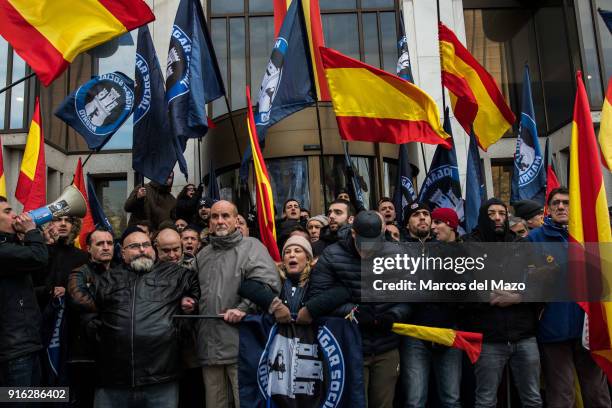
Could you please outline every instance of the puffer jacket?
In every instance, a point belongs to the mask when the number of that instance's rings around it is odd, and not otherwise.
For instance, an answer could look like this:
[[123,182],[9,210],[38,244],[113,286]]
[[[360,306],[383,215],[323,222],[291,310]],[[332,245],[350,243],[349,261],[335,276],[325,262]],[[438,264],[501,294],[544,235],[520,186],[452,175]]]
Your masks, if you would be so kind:
[[[280,278],[275,265],[267,250],[259,240],[249,237],[243,237],[238,230],[225,237],[210,236],[211,243],[200,251],[197,256],[198,274],[202,295],[199,306],[200,313],[206,315],[218,315],[226,310],[235,308],[247,313],[255,312],[256,308],[253,302],[239,295],[240,284],[245,280],[254,280],[269,286],[275,297],[279,295],[281,287]],[[198,360],[201,365],[213,365],[232,364],[238,362],[239,331],[237,325],[227,323],[221,319],[201,319],[198,323]]]
[[[545,305],[538,329],[538,340],[543,343],[548,343],[579,339],[582,335],[584,320],[584,311],[574,302],[552,302]],[[546,217],[542,226],[533,230],[529,233],[528,240],[535,243],[558,243],[550,245],[543,245],[540,251],[544,257],[559,265],[559,281],[565,281],[567,260],[567,251],[568,233],[567,228],[555,224],[550,217]]]
[[[353,239],[349,229],[340,229],[338,242],[326,248],[311,273],[309,286],[306,298],[305,306],[313,317],[332,315],[339,317],[345,317],[361,300],[361,267],[362,261],[355,247]],[[364,355],[377,355],[391,350],[399,346],[400,336],[390,332],[385,333],[360,327],[362,336],[362,351]],[[406,304],[384,303],[365,303],[360,305],[358,309],[369,308],[376,321],[385,314],[392,314],[395,322],[401,322],[406,320],[410,312],[410,306]],[[337,287],[345,287],[348,293],[347,297],[338,296]],[[334,292],[334,296],[327,295]]]
[[0,233],[0,295],[0,363],[20,357],[37,351],[42,348],[40,333],[41,315],[33,288],[32,279],[32,273],[47,264],[48,256],[47,247],[39,230],[35,229],[26,233],[22,242],[18,241],[15,234]]
[[146,197],[137,198],[137,192],[142,185],[138,185],[130,194],[124,205],[124,210],[131,213],[128,225],[130,226],[137,225],[140,221],[149,220],[153,225],[156,230],[161,222],[171,219],[172,213],[176,206],[176,199],[171,193],[171,187],[157,183],[152,181],[144,185],[146,192]]
[[89,329],[95,328],[96,346],[96,365],[99,386],[128,386],[133,387],[160,383],[175,380],[180,373],[181,359],[178,334],[178,325],[171,316],[182,313],[180,305],[182,297],[190,297],[198,301],[201,296],[196,274],[172,262],[157,262],[149,273],[139,273],[124,265],[110,269],[96,280],[94,294],[98,317],[90,323]]

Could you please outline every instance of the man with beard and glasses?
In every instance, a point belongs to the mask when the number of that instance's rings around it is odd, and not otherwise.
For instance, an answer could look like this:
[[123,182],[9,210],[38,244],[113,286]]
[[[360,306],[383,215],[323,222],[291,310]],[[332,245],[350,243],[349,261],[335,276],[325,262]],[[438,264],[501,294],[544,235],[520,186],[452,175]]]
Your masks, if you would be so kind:
[[[481,355],[475,365],[476,390],[475,395],[475,406],[480,408],[485,407],[495,407],[497,400],[497,393],[505,367],[508,363],[523,407],[542,407],[542,400],[540,394],[540,359],[536,337],[539,308],[535,303],[521,303],[521,294],[498,290],[491,293],[489,302],[472,304],[466,318],[467,330],[483,333],[483,342]],[[498,198],[491,198],[482,205],[479,211],[478,224],[473,232],[462,237],[465,242],[480,243],[512,242],[523,241],[509,227],[507,206]],[[525,258],[525,254],[510,251],[496,261],[499,265],[490,265],[491,259],[487,262],[487,270],[495,270],[502,274],[505,268],[514,268],[523,264],[516,257]]]
[[168,177],[165,184],[160,184],[154,181],[148,183],[143,185],[138,185],[130,194],[124,205],[124,210],[131,213],[128,225],[133,226],[138,225],[140,221],[147,220],[152,223],[152,229],[156,230],[162,222],[171,219],[172,213],[176,206],[176,199],[171,193],[175,173],[171,172]]
[[70,384],[70,398],[72,406],[79,406],[88,407],[93,406],[93,401],[95,385],[95,357],[93,344],[87,338],[81,326],[94,317],[90,311],[93,307],[94,301],[90,288],[94,285],[97,278],[110,268],[113,257],[114,247],[114,242],[112,234],[104,228],[98,228],[87,235],[86,240],[89,257],[88,262],[72,272],[69,277],[67,291],[69,296],[68,303],[69,339],[69,348],[68,369]]
[[96,339],[96,353],[97,383],[94,406],[98,408],[147,407],[178,407],[178,378],[181,367],[181,351],[176,320],[173,315],[195,312],[201,294],[196,274],[172,262],[156,262],[156,256],[149,238],[144,232],[136,227],[128,227],[121,237],[123,264],[107,271],[95,281],[92,292],[95,303],[90,309],[98,315],[88,323],[87,328],[90,336]]
[[252,284],[248,292],[256,296],[271,294],[270,301],[281,292],[280,278],[275,265],[267,250],[259,240],[249,237],[244,237],[237,228],[238,211],[233,203],[221,199],[211,207],[210,228],[210,244],[199,252],[196,259],[200,286],[203,290],[199,306],[200,314],[221,316],[223,319],[203,319],[199,321],[198,336],[198,357],[203,373],[207,407],[225,408],[230,406],[228,395],[233,395],[235,408],[239,408],[238,369],[239,323],[246,314],[256,312],[255,301],[239,296],[239,290],[244,281],[248,281]]

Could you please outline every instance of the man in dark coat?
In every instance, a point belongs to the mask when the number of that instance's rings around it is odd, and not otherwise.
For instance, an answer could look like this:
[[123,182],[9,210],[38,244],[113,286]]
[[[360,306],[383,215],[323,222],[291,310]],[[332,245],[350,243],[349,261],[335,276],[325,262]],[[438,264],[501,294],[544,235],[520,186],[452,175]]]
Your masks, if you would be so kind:
[[171,220],[172,213],[176,206],[176,199],[171,193],[174,176],[172,172],[164,185],[152,181],[144,185],[138,185],[130,194],[124,205],[124,210],[131,213],[128,225],[131,226],[137,225],[141,220],[147,220],[151,222],[155,231],[160,223],[167,220]]
[[[536,304],[522,303],[520,295],[516,293],[497,291],[492,294],[489,303],[474,304],[469,313],[466,324],[470,331],[483,333],[483,342],[481,355],[475,366],[476,388],[475,407],[495,407],[497,400],[497,392],[507,363],[510,367],[523,407],[542,407],[542,401],[540,394],[540,363],[538,347],[536,339],[538,308]],[[515,242],[521,240],[509,227],[507,206],[498,198],[491,198],[480,207],[477,229],[463,237],[465,242]],[[518,263],[513,257],[524,257],[524,254],[509,253],[508,258],[500,268]]]
[[408,304],[380,303],[361,304],[361,260],[370,256],[360,249],[360,240],[378,241],[381,245],[384,240],[384,223],[381,215],[375,211],[362,211],[355,218],[352,228],[347,228],[340,232],[338,242],[327,247],[319,259],[312,273],[305,306],[299,311],[297,322],[309,324],[316,317],[327,315],[343,317],[352,313],[356,314],[362,336],[362,350],[364,358],[364,379],[367,398],[371,407],[392,407],[396,382],[398,378],[399,354],[398,348],[400,341],[399,336],[391,332],[392,324],[407,319],[410,310]]
[[[38,353],[42,346],[39,333],[41,317],[32,285],[32,273],[47,264],[48,253],[42,235],[28,214],[16,215],[4,196],[0,196],[0,277],[0,346],[0,386],[21,387],[38,386],[40,378],[40,367]],[[17,234],[23,234],[23,239],[18,239]]]

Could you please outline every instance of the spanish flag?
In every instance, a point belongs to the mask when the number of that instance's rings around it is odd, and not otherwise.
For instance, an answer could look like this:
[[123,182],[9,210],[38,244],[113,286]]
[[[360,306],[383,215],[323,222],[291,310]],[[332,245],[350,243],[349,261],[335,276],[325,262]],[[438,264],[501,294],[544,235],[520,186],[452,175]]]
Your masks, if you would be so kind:
[[248,110],[247,121],[247,128],[251,147],[253,154],[253,163],[256,179],[256,205],[259,228],[262,242],[275,262],[279,262],[281,260],[276,241],[275,221],[273,195],[270,181],[257,136],[250,95],[250,89],[247,85],[246,92]]
[[599,135],[599,143],[601,151],[602,163],[608,170],[612,170],[612,77],[610,77],[601,113],[601,117]]
[[350,141],[384,142],[395,144],[401,144],[409,142],[419,142],[431,144],[441,144],[449,148],[451,147],[451,137],[443,130],[437,106],[432,98],[415,85],[399,77],[346,56],[332,49],[321,47],[320,50],[341,138]]
[[[325,75],[321,57],[318,47],[325,46],[319,4],[319,0],[296,0],[301,2],[302,7],[305,20],[311,60],[313,63],[313,74],[317,95],[318,101],[329,101],[331,100],[327,83],[325,79]],[[292,0],[274,0],[274,22],[275,36],[278,36],[283,21]]]
[[397,334],[435,343],[459,349],[464,350],[473,364],[477,361],[480,355],[482,347],[483,337],[482,333],[467,332],[450,329],[414,325],[408,324],[394,323],[392,331]]
[[[610,272],[608,262],[603,262],[600,255],[609,250],[612,240],[603,175],[599,160],[592,160],[599,155],[586,92],[582,79],[582,74],[577,72],[577,92],[575,101],[570,148],[569,194],[570,198],[568,230],[570,241],[585,249],[584,251],[576,250],[576,246],[570,247],[569,256],[575,270],[577,266],[583,265],[582,272],[591,279],[577,280],[577,285],[586,281],[606,291],[606,275]],[[579,305],[584,309],[588,319],[588,344],[592,357],[612,382],[612,302],[583,302]],[[578,293],[589,293],[591,288],[578,287]],[[602,282],[594,282],[592,278],[599,278]],[[589,290],[589,292],[579,292],[582,290]]]
[[468,134],[474,133],[481,148],[486,151],[488,147],[498,141],[515,122],[515,116],[506,103],[493,77],[478,62],[461,43],[453,32],[443,24],[439,22],[439,35],[442,78],[443,85],[449,90],[453,111],[456,118]]
[[87,190],[84,179],[82,162],[79,157],[74,175],[73,185],[78,189],[85,199],[86,205],[86,214],[82,220],[82,224],[78,239],[76,239],[74,243],[76,247],[85,250],[87,245],[86,240],[88,234],[95,229],[95,226],[89,204],[89,200]]
[[39,99],[37,96],[36,100],[34,113],[27,138],[19,176],[15,193],[15,197],[24,205],[24,212],[44,206],[46,202],[46,174],[45,147],[42,129],[42,125],[40,113]]
[[3,168],[3,158],[2,143],[0,138],[0,196],[7,198],[6,183],[6,181]]
[[64,71],[67,67],[79,54],[129,31],[154,20],[155,16],[143,0],[0,0],[0,33],[36,73],[43,84],[47,86]]

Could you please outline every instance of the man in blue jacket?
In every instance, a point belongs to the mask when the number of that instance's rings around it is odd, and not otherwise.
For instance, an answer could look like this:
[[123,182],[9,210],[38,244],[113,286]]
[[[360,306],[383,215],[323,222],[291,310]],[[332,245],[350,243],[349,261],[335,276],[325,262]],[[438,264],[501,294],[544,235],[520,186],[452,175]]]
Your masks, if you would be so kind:
[[[542,361],[547,403],[547,407],[573,407],[575,402],[574,372],[577,374],[585,407],[612,407],[605,375],[590,356],[589,351],[582,346],[582,336],[584,320],[584,312],[576,303],[570,302],[547,303],[538,327],[538,340],[541,346]],[[548,245],[543,248],[547,262],[566,266],[568,234],[567,226],[569,221],[569,190],[561,187],[550,191],[547,203],[551,215],[546,217],[542,226],[529,232],[528,240],[532,242],[559,243],[562,245]]]

